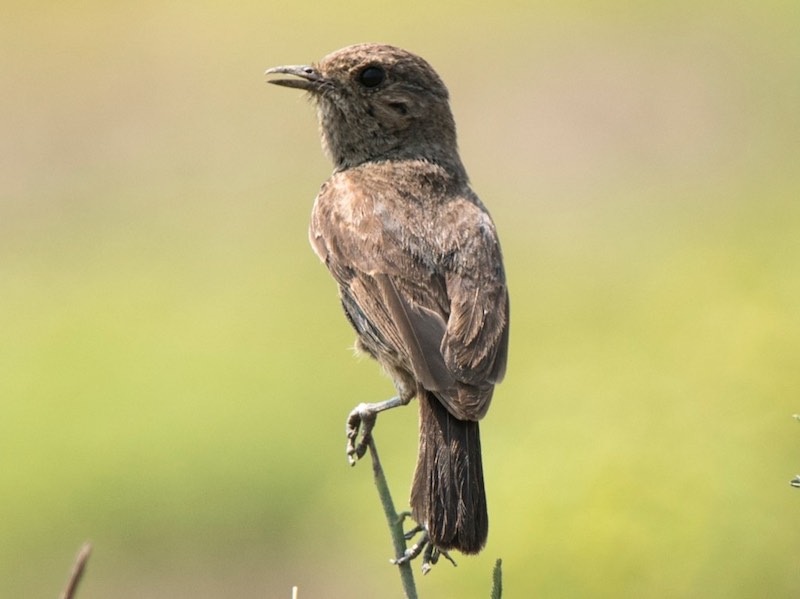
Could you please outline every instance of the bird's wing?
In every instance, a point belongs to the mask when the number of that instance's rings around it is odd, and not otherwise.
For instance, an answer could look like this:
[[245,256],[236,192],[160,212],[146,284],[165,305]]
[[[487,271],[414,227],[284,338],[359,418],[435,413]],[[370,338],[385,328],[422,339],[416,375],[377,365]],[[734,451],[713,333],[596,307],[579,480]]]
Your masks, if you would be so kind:
[[446,333],[442,343],[442,351],[448,368],[460,382],[475,385],[500,382],[504,377],[507,359],[510,307],[508,294],[498,245],[492,231],[481,243],[472,247],[470,255],[462,253],[461,258],[476,266],[456,269],[447,273],[446,278],[447,294],[450,300],[450,314]]
[[[436,265],[413,249],[424,241],[410,242],[411,233],[400,223],[386,221],[394,216],[377,208],[369,191],[340,179],[323,186],[315,204],[310,231],[312,246],[339,283],[346,312],[362,338],[397,354],[425,388],[436,392],[452,413],[466,417],[479,417],[488,407],[492,384],[501,380],[505,370],[508,339],[508,299],[500,252],[494,227],[482,206],[467,198],[452,203],[452,222],[442,222],[443,231],[436,237],[443,246],[429,253],[441,255]],[[470,406],[459,406],[460,388],[466,385],[483,388],[482,393],[468,393]]]

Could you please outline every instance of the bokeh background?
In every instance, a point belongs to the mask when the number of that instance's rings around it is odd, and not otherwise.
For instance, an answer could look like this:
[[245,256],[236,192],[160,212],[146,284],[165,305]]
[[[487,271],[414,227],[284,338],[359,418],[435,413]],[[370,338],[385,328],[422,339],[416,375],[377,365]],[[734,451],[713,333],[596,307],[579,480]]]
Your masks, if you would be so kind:
[[[390,397],[392,386],[369,361],[352,359],[352,334],[338,307],[333,283],[306,244],[310,203],[331,168],[319,149],[313,111],[298,92],[264,85],[265,67],[308,62],[349,43],[384,40],[425,55],[449,84],[465,163],[501,234],[513,299],[509,372],[482,427],[491,521],[489,544],[482,555],[439,566],[418,585],[422,597],[486,597],[493,563],[502,556],[508,597],[791,597],[800,585],[800,494],[787,484],[800,468],[800,394],[800,15],[796,1],[756,2],[407,2],[90,2],[16,2],[4,6],[0,33],[0,598],[55,597],[80,544],[89,538],[95,547],[79,598],[289,597],[295,584],[303,597],[400,597],[401,591],[368,463],[351,470],[344,459],[343,419],[354,404]],[[405,504],[415,458],[416,410],[413,406],[380,418],[377,439],[396,501]]]

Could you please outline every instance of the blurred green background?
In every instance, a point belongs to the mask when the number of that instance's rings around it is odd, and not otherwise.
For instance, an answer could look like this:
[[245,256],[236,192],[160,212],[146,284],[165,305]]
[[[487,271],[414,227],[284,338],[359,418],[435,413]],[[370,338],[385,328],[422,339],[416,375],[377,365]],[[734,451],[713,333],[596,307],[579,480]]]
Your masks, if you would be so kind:
[[[306,243],[307,220],[314,194],[331,169],[319,148],[313,111],[297,92],[265,86],[262,72],[271,65],[309,62],[349,43],[384,40],[425,55],[450,86],[464,163],[500,230],[513,298],[509,373],[482,428],[491,522],[489,543],[482,555],[439,566],[418,585],[422,597],[488,597],[493,561],[503,557],[507,597],[791,597],[800,585],[800,494],[787,484],[800,468],[800,427],[790,416],[800,409],[800,13],[796,2],[444,2],[230,3],[139,0],[135,2],[11,2],[0,26],[0,598],[54,597],[80,544],[89,538],[96,546],[79,598],[289,597],[296,584],[302,597],[400,597],[399,579],[387,561],[392,551],[367,463],[350,470],[344,456],[344,418],[356,403],[389,397],[393,388],[370,361],[352,359],[353,335],[340,312],[333,283]],[[405,504],[415,459],[416,406],[381,417],[376,435],[397,504]]]

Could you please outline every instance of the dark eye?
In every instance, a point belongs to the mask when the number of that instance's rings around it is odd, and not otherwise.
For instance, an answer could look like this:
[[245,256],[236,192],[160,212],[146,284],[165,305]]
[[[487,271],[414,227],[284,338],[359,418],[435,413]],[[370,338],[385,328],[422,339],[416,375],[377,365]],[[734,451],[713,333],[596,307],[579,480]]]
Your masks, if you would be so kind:
[[364,87],[373,88],[381,84],[385,78],[385,73],[382,68],[375,66],[369,66],[361,71],[358,76],[358,80]]

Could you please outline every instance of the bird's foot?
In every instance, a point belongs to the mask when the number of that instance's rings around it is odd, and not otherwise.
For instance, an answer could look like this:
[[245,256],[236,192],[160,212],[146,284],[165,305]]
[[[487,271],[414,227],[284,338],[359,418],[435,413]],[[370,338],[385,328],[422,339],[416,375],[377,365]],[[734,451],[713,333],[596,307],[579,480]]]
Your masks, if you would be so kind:
[[357,461],[363,457],[367,450],[372,431],[377,421],[377,411],[373,409],[373,404],[361,403],[352,410],[348,417],[346,427],[347,442],[346,453],[349,462],[351,466],[355,465]]
[[423,526],[417,526],[406,533],[404,536],[408,541],[418,533],[422,533],[419,541],[406,550],[403,555],[399,558],[390,561],[396,565],[402,565],[409,562],[421,554],[422,554],[422,560],[421,571],[425,576],[438,561],[440,557],[444,557],[455,566],[457,565],[453,558],[448,553],[448,552],[437,547],[431,543],[428,533]]
[[376,423],[378,413],[390,409],[407,404],[414,396],[410,394],[404,394],[379,403],[362,403],[355,407],[350,413],[347,420],[346,429],[347,443],[346,454],[351,467],[366,454],[371,437],[371,433]]

